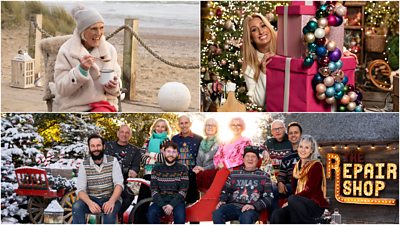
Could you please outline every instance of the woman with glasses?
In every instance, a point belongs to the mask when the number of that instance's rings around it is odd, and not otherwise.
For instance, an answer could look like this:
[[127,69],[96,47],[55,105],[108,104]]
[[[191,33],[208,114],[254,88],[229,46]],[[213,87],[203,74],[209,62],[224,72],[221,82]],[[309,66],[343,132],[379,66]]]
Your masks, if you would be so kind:
[[197,165],[193,168],[193,172],[196,173],[197,189],[204,192],[210,187],[214,177],[217,171],[215,168],[213,161],[214,156],[218,149],[220,144],[217,137],[218,131],[218,125],[217,121],[213,118],[208,118],[205,123],[204,131],[206,136],[201,142],[196,160]]
[[224,168],[230,169],[241,166],[243,163],[243,158],[244,148],[249,145],[252,145],[252,141],[248,138],[242,136],[242,133],[245,129],[245,124],[242,118],[239,117],[231,119],[229,125],[231,130],[233,134],[233,138],[228,142],[221,145],[216,153],[214,157],[214,163],[215,167],[220,169],[226,167]]

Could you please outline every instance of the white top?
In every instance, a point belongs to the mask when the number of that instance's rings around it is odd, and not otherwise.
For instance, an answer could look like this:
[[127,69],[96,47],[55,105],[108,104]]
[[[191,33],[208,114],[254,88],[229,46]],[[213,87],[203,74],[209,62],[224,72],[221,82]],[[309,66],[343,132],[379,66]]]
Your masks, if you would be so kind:
[[[260,75],[257,81],[257,83],[254,79],[255,71],[248,65],[244,73],[245,80],[248,91],[247,95],[248,95],[251,102],[259,106],[260,107],[264,107],[266,103],[265,98],[266,100],[266,74],[261,71],[260,70]],[[258,51],[257,52],[258,60],[261,61],[265,54]]]

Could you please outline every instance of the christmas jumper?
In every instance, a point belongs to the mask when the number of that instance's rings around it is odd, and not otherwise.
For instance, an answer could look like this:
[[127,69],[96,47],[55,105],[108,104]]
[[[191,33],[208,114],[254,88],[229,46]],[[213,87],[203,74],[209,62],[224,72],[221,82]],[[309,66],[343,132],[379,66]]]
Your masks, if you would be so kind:
[[275,176],[278,176],[279,172],[279,169],[282,159],[293,152],[291,143],[288,139],[288,137],[286,133],[284,137],[281,142],[278,142],[275,138],[271,138],[267,139],[264,145],[270,156],[274,170]]
[[240,170],[234,170],[229,176],[225,184],[220,197],[220,201],[227,203],[231,203],[236,205],[242,207],[247,204],[250,204],[254,206],[256,211],[260,211],[269,208],[273,199],[272,188],[271,180],[269,175],[259,169],[252,171],[246,171],[243,166]]
[[172,137],[172,141],[178,145],[179,154],[179,158],[178,158],[180,163],[187,166],[189,170],[193,169],[193,168],[196,164],[196,160],[198,153],[200,144],[203,138],[200,136],[196,134],[191,132],[188,136],[185,137],[180,133]]
[[124,179],[125,183],[128,176],[129,169],[130,170],[132,170],[139,174],[140,166],[141,153],[139,148],[131,144],[123,145],[118,144],[117,141],[112,141],[110,142],[106,142],[105,145],[105,154],[108,155],[115,157],[118,161],[121,167],[122,172]]
[[151,194],[153,198],[153,202],[159,206],[162,207],[168,204],[174,207],[179,203],[184,203],[189,184],[188,171],[187,167],[177,162],[175,162],[172,166],[168,166],[168,165],[164,163],[155,165],[152,171],[151,178]]
[[244,148],[247,146],[252,145],[252,141],[248,138],[244,137],[241,137],[233,143],[230,143],[222,144],[219,148],[214,157],[214,163],[215,167],[218,167],[219,163],[223,163],[228,169],[231,168],[239,166],[243,164],[243,158]]
[[[277,180],[278,182],[282,182],[284,184],[291,184],[292,180],[293,171],[294,167],[299,160],[300,159],[298,153],[296,152],[292,152],[294,153],[291,153],[282,159],[279,169],[279,174],[278,172]],[[295,189],[295,185],[293,189],[294,191]]]

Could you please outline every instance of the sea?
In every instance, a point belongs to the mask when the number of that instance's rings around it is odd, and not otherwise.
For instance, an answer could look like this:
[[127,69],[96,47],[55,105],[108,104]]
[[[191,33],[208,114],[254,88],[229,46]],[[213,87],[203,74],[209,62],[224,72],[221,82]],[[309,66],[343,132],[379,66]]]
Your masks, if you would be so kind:
[[96,9],[103,17],[105,21],[105,26],[110,26],[115,27],[124,25],[124,20],[127,18],[135,18],[139,19],[139,30],[143,29],[151,33],[156,33],[160,32],[164,34],[173,34],[176,32],[183,34],[190,33],[199,33],[200,27],[200,5],[199,1],[78,1],[44,1],[43,3],[50,6],[60,6],[66,9],[68,13],[78,4],[83,4],[84,6]]

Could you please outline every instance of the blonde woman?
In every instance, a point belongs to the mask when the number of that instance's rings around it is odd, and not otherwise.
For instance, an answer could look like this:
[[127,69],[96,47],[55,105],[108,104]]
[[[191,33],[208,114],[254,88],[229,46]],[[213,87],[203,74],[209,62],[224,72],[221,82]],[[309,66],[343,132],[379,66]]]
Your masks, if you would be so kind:
[[[144,166],[144,174],[143,178],[150,181],[151,179],[151,174],[152,170],[157,163],[164,163],[164,157],[162,153],[164,149],[165,144],[170,141],[169,137],[171,134],[171,129],[168,121],[162,118],[157,118],[153,123],[151,127],[150,126],[149,139],[145,143],[143,147],[146,151],[142,156],[141,161]],[[135,213],[134,218],[135,223],[139,223],[143,224],[147,223],[145,215],[147,214],[148,205],[144,205],[143,207],[139,208],[137,213]],[[151,192],[149,187],[145,185],[141,185],[139,193],[137,202],[143,199],[151,197]]]
[[270,59],[276,52],[277,35],[272,26],[265,17],[257,13],[246,17],[243,23],[243,44],[242,53],[243,59],[242,70],[244,74],[246,84],[248,91],[247,95],[249,96],[250,101],[260,107],[264,107],[266,103],[266,65],[269,63]]

